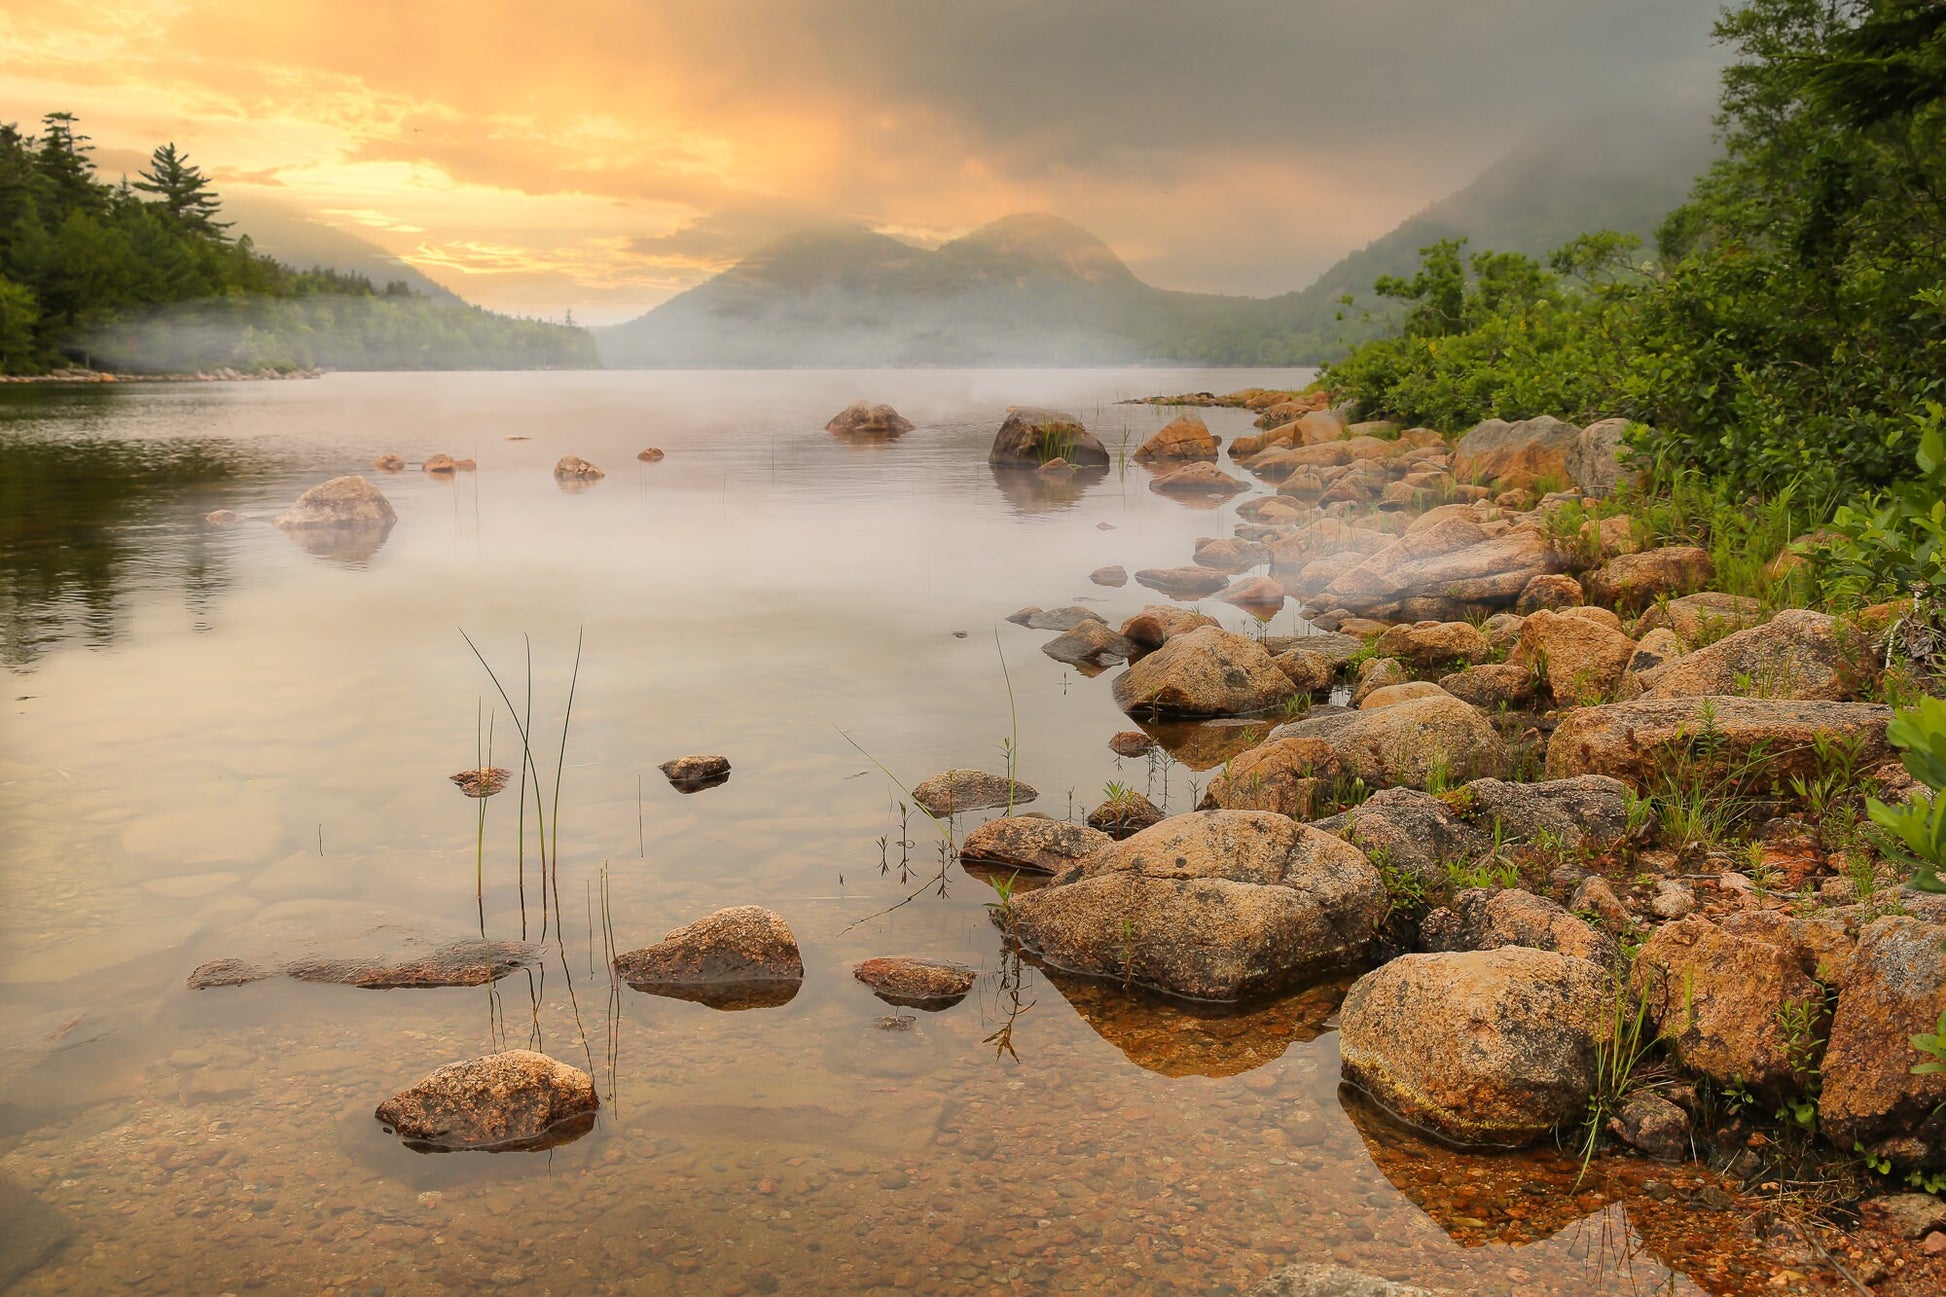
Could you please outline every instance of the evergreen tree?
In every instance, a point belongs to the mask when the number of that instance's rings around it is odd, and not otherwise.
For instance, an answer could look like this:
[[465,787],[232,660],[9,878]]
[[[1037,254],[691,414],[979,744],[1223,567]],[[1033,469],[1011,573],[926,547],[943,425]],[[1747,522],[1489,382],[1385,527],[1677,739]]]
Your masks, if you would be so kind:
[[210,188],[210,182],[172,142],[155,149],[151,159],[151,170],[139,173],[142,179],[133,186],[137,190],[156,196],[152,205],[183,229],[217,239],[228,224],[214,219],[221,205]]
[[40,173],[50,189],[52,201],[59,207],[93,212],[106,209],[106,197],[103,187],[95,181],[93,164],[87,155],[93,151],[88,136],[75,133],[75,115],[65,112],[52,112],[43,117],[37,160]]

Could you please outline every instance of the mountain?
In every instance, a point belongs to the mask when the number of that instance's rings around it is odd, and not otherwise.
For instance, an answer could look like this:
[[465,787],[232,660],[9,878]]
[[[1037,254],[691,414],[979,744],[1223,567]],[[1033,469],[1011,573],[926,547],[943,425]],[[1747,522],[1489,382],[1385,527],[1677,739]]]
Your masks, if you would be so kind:
[[311,217],[292,206],[270,199],[252,196],[223,197],[222,219],[232,223],[231,234],[249,236],[257,250],[299,270],[321,267],[366,277],[381,291],[390,283],[403,282],[413,294],[451,305],[461,304],[461,297],[373,242]]
[[596,331],[604,362],[612,367],[862,367],[916,365],[1060,365],[1163,362],[1211,364],[1307,364],[1329,360],[1385,327],[1394,308],[1371,294],[1379,275],[1412,273],[1421,248],[1443,237],[1468,237],[1470,250],[1520,251],[1540,257],[1581,233],[1609,229],[1646,236],[1683,197],[1714,149],[1701,110],[1584,123],[1529,142],[1466,186],[1335,265],[1305,290],[1262,299],[1176,292],[1144,284],[1099,238],[1053,215],[1009,215],[931,252],[857,226],[828,226],[792,233],[633,321]]

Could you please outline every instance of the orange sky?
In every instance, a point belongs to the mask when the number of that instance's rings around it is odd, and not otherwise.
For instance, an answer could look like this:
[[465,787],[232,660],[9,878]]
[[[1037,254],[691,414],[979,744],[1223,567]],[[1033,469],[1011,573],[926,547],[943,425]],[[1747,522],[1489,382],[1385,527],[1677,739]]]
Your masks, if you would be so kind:
[[1705,0],[1219,0],[1206,7],[1124,0],[305,0],[0,0],[0,117],[28,127],[50,108],[77,112],[111,176],[174,139],[231,194],[273,197],[367,237],[470,298],[497,308],[598,320],[625,318],[716,271],[771,236],[815,218],[845,217],[921,242],[938,241],[1015,210],[1054,211],[1101,234],[1144,277],[1168,287],[1267,294],[1298,288],[1325,265],[1466,180],[1526,130],[1594,97],[1597,83],[1647,95],[1708,80]]

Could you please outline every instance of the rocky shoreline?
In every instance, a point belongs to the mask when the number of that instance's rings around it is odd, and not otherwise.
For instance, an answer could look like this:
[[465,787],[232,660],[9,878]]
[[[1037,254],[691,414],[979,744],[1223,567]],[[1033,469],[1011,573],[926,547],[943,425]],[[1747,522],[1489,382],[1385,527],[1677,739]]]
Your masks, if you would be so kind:
[[216,370],[162,374],[114,372],[80,368],[61,369],[38,375],[0,375],[0,383],[14,384],[31,383],[72,384],[77,383],[166,383],[256,381],[276,381],[321,378],[326,371],[319,369],[242,371],[223,367]]

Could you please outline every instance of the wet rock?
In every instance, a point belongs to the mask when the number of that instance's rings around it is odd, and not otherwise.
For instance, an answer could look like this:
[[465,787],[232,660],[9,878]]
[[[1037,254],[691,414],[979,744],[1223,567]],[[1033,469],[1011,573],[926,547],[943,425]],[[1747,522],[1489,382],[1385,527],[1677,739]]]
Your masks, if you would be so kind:
[[1076,665],[1105,666],[1125,661],[1140,655],[1142,650],[1140,646],[1110,629],[1100,620],[1088,620],[1043,645],[1041,651],[1055,660]]
[[962,1001],[978,977],[976,971],[961,964],[908,957],[878,957],[862,961],[852,969],[855,979],[870,988],[878,998],[896,1006],[939,1012]]
[[1946,1072],[1912,1073],[1913,1066],[1939,1061],[1911,1044],[1914,1035],[1935,1035],[1946,1009],[1946,927],[1905,916],[1878,918],[1864,928],[1843,973],[1843,985],[1823,1061],[1824,1082],[1819,1104],[1820,1131],[1838,1148],[1849,1149],[1858,1144],[1900,1166],[1938,1168],[1946,1165]]
[[960,859],[965,862],[1053,874],[1112,844],[1114,838],[1095,828],[1037,816],[1012,816],[991,819],[968,834],[961,848]]
[[423,465],[423,472],[439,475],[450,475],[456,471],[455,461],[450,454],[440,453],[428,457]]
[[729,777],[731,766],[726,757],[710,754],[697,754],[678,758],[662,763],[658,768],[678,791],[691,792],[720,785]]
[[449,777],[450,781],[466,796],[478,799],[489,797],[502,791],[510,780],[512,771],[501,767],[484,767],[457,772]]
[[1327,656],[1305,648],[1289,648],[1275,654],[1271,660],[1286,676],[1300,693],[1313,696],[1328,693],[1336,679],[1336,666]]
[[1707,550],[1690,546],[1674,546],[1615,556],[1583,582],[1592,600],[1623,610],[1639,610],[1662,596],[1684,596],[1705,587],[1715,576],[1714,565]]
[[1027,804],[1037,799],[1037,791],[1025,783],[977,770],[953,769],[928,778],[911,790],[916,803],[934,816],[945,817],[965,812]]
[[639,452],[636,458],[642,462],[659,462],[665,458],[665,452],[655,447],[648,447]]
[[1199,461],[1161,474],[1149,483],[1149,489],[1154,492],[1172,495],[1232,495],[1249,490],[1248,484],[1221,471],[1215,464]]
[[230,509],[217,509],[205,515],[205,521],[214,525],[226,525],[234,523],[238,520],[239,515]]
[[1260,643],[1208,625],[1171,638],[1116,679],[1113,689],[1116,704],[1126,713],[1157,717],[1245,716],[1275,710],[1295,696],[1295,688]]
[[276,971],[235,958],[224,958],[206,962],[192,971],[187,978],[188,989],[197,990],[244,985],[276,976]]
[[1434,770],[1454,779],[1501,770],[1507,763],[1506,744],[1478,709],[1454,697],[1436,697],[1404,702],[1383,709],[1307,719],[1279,726],[1271,738],[1316,738],[1335,748],[1345,770],[1373,787],[1400,785],[1423,788]]
[[618,955],[614,963],[618,975],[636,989],[726,1009],[774,1006],[792,999],[803,978],[803,964],[794,936],[782,916],[756,905],[727,908],[673,931],[657,944]]
[[1584,593],[1580,582],[1563,573],[1540,574],[1529,581],[1516,600],[1514,612],[1521,617],[1543,609],[1554,610],[1581,605],[1584,601]]
[[1218,596],[1220,601],[1242,608],[1267,621],[1281,609],[1286,599],[1285,591],[1278,582],[1267,577],[1258,577],[1237,580]]
[[1099,623],[1103,621],[1099,614],[1078,605],[1071,605],[1060,609],[1044,610],[1031,606],[1020,610],[1006,618],[1009,622],[1037,630],[1064,632],[1091,621]]
[[1250,1290],[1245,1297],[1454,1297],[1450,1290],[1423,1288],[1389,1280],[1333,1264],[1305,1264],[1290,1266],[1276,1271]]
[[1107,467],[1112,461],[1109,453],[1075,416],[1062,412],[1030,407],[1011,408],[997,434],[989,455],[989,464],[998,467],[1034,468],[1057,455],[1074,465]]
[[1556,702],[1577,707],[1613,698],[1635,652],[1635,643],[1624,634],[1596,620],[1542,609],[1527,616],[1507,663],[1528,670],[1544,680]]
[[1402,683],[1384,686],[1367,692],[1358,705],[1359,711],[1371,711],[1422,699],[1452,696],[1437,684],[1426,681],[1407,681]]
[[1791,775],[1815,778],[1817,736],[1857,743],[1864,766],[1885,760],[1890,753],[1884,735],[1892,710],[1872,704],[1709,697],[1635,701],[1577,709],[1564,719],[1549,741],[1546,771],[1553,778],[1589,773],[1608,774],[1642,789],[1693,747],[1699,734],[1709,733],[1714,751],[1726,770],[1762,751],[1766,777],[1786,786]]
[[354,475],[335,478],[305,491],[294,504],[275,520],[275,525],[286,530],[326,529],[389,529],[396,521],[397,515],[389,501],[363,477]]
[[1607,1124],[1608,1131],[1622,1142],[1659,1161],[1674,1162],[1686,1160],[1691,1152],[1689,1118],[1682,1108],[1650,1091],[1638,1089],[1627,1094]]
[[569,1141],[591,1130],[599,1102],[591,1076],[576,1068],[530,1050],[511,1050],[442,1067],[379,1106],[373,1115],[418,1151],[509,1151],[550,1148]]
[[1650,606],[1640,617],[1634,629],[1638,638],[1654,629],[1668,629],[1686,646],[1703,644],[1758,624],[1762,618],[1761,605],[1756,599],[1707,590]]
[[1488,951],[1405,955],[1362,977],[1348,993],[1339,1018],[1344,1078],[1403,1120],[1463,1146],[1520,1146],[1584,1114],[1595,1083],[1595,1050],[1605,1028],[1609,973],[1591,962],[1552,952],[1514,946]]
[[838,436],[875,437],[896,437],[912,430],[916,425],[902,416],[891,405],[860,400],[853,402],[827,422],[825,430]]
[[1844,624],[1825,614],[1807,609],[1788,609],[1763,624],[1746,629],[1634,677],[1646,699],[1747,693],[1766,698],[1842,701],[1854,699],[1876,682],[1871,651],[1862,638],[1847,634]]
[[1660,1036],[1669,1042],[1685,1068],[1726,1085],[1737,1081],[1769,1097],[1795,1091],[1803,1079],[1793,1066],[1781,1014],[1787,1003],[1822,1007],[1822,990],[1800,970],[1789,953],[1769,944],[1731,935],[1702,917],[1692,917],[1659,927],[1637,955],[1634,976],[1636,990],[1645,995]]
[[406,462],[400,455],[388,453],[377,456],[372,466],[379,471],[390,472],[402,471],[406,466]]
[[1064,458],[1058,456],[1040,465],[1036,471],[1041,477],[1056,478],[1066,478],[1072,476],[1076,470],[1074,465]]
[[414,989],[487,985],[537,962],[541,949],[535,943],[468,939],[441,946],[424,953],[406,952],[383,958],[302,958],[284,965],[280,972],[296,981],[351,986],[369,990]]
[[586,482],[592,482],[605,477],[604,471],[578,456],[566,455],[556,462],[553,472],[556,479]]
[[1072,972],[1129,981],[1195,999],[1227,1001],[1277,989],[1363,958],[1386,912],[1385,892],[1377,873],[1355,847],[1279,815],[1242,811],[1209,811],[1166,820],[1074,866],[1048,887],[1015,902],[1013,921],[1024,945],[1049,962]]
[[1620,963],[1620,950],[1614,940],[1552,901],[1518,888],[1495,890],[1472,888],[1457,892],[1449,908],[1454,921],[1432,939],[1424,939],[1427,950],[1475,951],[1517,946],[1558,952],[1610,968]]
[[1427,621],[1391,627],[1378,637],[1376,648],[1380,654],[1399,659],[1418,669],[1427,670],[1456,663],[1473,664],[1488,656],[1492,648],[1481,631],[1468,623]]
[[1192,600],[1213,594],[1225,588],[1229,582],[1223,574],[1207,568],[1190,566],[1162,569],[1143,569],[1136,572],[1135,579],[1138,584],[1175,599]]
[[1201,417],[1191,413],[1180,416],[1149,437],[1135,453],[1134,459],[1139,463],[1186,460],[1216,460],[1218,452],[1218,444]]
[[1144,648],[1153,649],[1159,648],[1170,639],[1204,627],[1218,627],[1219,623],[1202,613],[1165,606],[1148,606],[1124,623],[1120,632],[1126,637]]
[[1286,739],[1261,744],[1231,759],[1220,776],[1210,782],[1197,809],[1220,809],[1265,811],[1301,819],[1310,819],[1321,783],[1337,779],[1341,769],[1335,753],[1328,745],[1309,739]]
[[1567,462],[1582,438],[1582,429],[1547,415],[1514,423],[1491,419],[1479,424],[1459,439],[1453,454],[1453,473],[1459,480],[1469,482],[1497,482],[1513,487],[1532,486],[1543,479],[1565,482],[1571,480]]
[[1125,569],[1118,565],[1099,568],[1092,572],[1089,579],[1094,584],[1107,587],[1118,588],[1125,586],[1128,580],[1128,575]]
[[1109,747],[1116,755],[1127,758],[1137,758],[1146,756],[1155,746],[1155,740],[1145,732],[1138,730],[1116,732],[1110,739]]
[[1086,817],[1088,826],[1110,837],[1112,841],[1124,840],[1165,819],[1163,812],[1142,794],[1128,790],[1113,795],[1094,808]]

